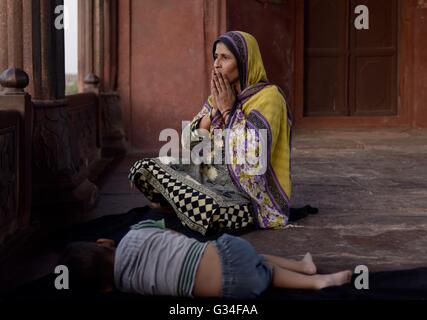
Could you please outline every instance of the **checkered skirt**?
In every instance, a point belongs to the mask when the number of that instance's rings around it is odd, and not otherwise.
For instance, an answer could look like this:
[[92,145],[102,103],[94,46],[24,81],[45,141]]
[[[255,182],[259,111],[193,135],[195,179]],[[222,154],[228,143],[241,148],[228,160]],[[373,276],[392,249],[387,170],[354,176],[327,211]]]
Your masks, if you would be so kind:
[[151,201],[158,202],[165,200],[170,204],[183,224],[196,231],[204,235],[210,230],[218,231],[235,230],[246,228],[253,224],[253,219],[250,200],[239,197],[234,197],[232,192],[220,192],[194,180],[186,178],[171,165],[165,164],[158,158],[148,158],[137,161],[130,170],[129,177],[130,181]]

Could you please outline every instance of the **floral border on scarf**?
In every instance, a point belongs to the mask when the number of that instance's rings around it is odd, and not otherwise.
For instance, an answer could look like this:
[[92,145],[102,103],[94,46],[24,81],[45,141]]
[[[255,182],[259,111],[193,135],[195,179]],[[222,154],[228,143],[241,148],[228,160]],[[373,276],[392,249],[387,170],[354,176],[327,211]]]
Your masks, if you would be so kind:
[[[238,149],[238,141],[244,136],[245,146],[244,151],[246,155],[255,154],[259,154],[260,150],[260,135],[256,133],[254,138],[249,138],[247,129],[257,129],[261,129],[255,125],[250,123],[242,110],[237,109],[233,116],[232,125],[233,130],[230,130],[226,138],[229,145],[228,151],[228,155],[233,161],[228,166],[233,179],[239,184],[240,188],[245,192],[253,199],[252,203],[257,216],[258,227],[263,228],[283,228],[287,223],[288,205],[285,201],[279,210],[275,203],[269,187],[268,172],[272,170],[267,170],[266,174],[260,175],[253,175],[248,173],[254,170],[254,166],[246,161],[242,164],[237,163]],[[270,153],[269,146],[266,147]],[[265,129],[269,130],[269,126]],[[271,146],[271,142],[268,144]]]

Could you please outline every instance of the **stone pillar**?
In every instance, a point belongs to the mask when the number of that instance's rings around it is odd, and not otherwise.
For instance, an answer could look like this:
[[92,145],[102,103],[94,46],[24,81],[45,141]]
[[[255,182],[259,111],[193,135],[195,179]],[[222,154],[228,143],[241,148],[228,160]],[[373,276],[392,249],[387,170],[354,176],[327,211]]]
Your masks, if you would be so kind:
[[0,71],[4,71],[8,68],[12,67],[23,69],[23,24],[22,20],[23,16],[23,5],[22,0],[0,0]]
[[0,0],[0,71],[9,68],[21,68],[27,72],[30,82],[27,90],[33,99],[50,99],[64,96],[65,85],[64,58],[63,30],[54,29],[55,8],[64,2],[61,0]]
[[83,91],[86,92],[91,92],[95,94],[98,98],[97,120],[96,126],[97,136],[97,147],[101,147],[102,140],[101,136],[102,134],[101,130],[102,128],[101,121],[102,123],[101,113],[99,109],[99,88],[100,78],[95,75],[91,73],[89,73],[84,79],[84,87]]
[[101,114],[101,139],[102,157],[109,157],[119,156],[126,153],[125,138],[122,121],[122,110],[120,104],[120,100],[117,90],[117,68],[118,46],[118,5],[117,0],[79,0],[79,7],[86,9],[79,18],[79,30],[86,30],[79,44],[79,58],[83,60],[79,64],[79,89],[86,92],[88,84],[87,81],[91,75],[96,74],[99,78],[99,84],[96,86],[99,94],[99,103]]
[[23,67],[28,73],[30,83],[29,90],[31,94],[34,115],[32,141],[27,144],[26,148],[32,148],[33,156],[32,166],[34,206],[39,208],[43,215],[46,211],[63,212],[65,208],[72,208],[76,206],[81,209],[88,209],[94,205],[98,195],[98,188],[88,180],[88,169],[82,161],[78,141],[73,141],[71,134],[70,114],[67,109],[67,101],[65,97],[65,75],[64,30],[55,23],[61,11],[56,9],[63,5],[63,0],[0,0],[0,68],[10,68],[2,79],[2,93],[7,95],[16,94],[22,89],[20,85],[25,82],[23,78],[25,73],[16,71]]
[[[0,91],[0,111],[17,111],[20,115],[19,125],[15,128],[8,128],[2,132],[2,137],[0,137],[0,150],[1,156],[0,171],[6,171],[6,177],[0,174],[2,178],[0,182],[1,188],[1,205],[0,212],[6,210],[5,222],[2,226],[4,234],[0,236],[11,235],[28,227],[30,220],[31,207],[32,185],[31,163],[32,157],[31,147],[32,141],[32,136],[33,112],[30,95],[24,91],[29,82],[28,76],[23,70],[15,68],[11,68],[4,71],[0,76],[0,88],[4,89]],[[8,230],[4,230],[5,226]]]
[[[7,0],[0,0],[0,71],[6,70],[8,67],[8,32],[7,34],[8,26],[7,4]],[[0,90],[1,92],[2,88],[0,85]]]
[[17,68],[23,68],[23,24],[22,19],[23,15],[22,8],[22,0],[16,0],[10,1],[7,1],[7,13],[8,19],[7,24],[8,32],[8,62],[9,66],[13,66]]
[[78,0],[78,69],[78,88],[79,92],[85,91],[84,79],[89,73],[93,74],[93,29],[92,25],[93,17],[93,0]]
[[40,17],[40,0],[23,0],[23,9],[22,13],[23,29],[23,59],[24,69],[28,73],[30,80],[27,90],[33,98],[38,99],[42,97],[41,65],[40,61],[41,49],[41,40]]
[[40,97],[35,98],[41,100],[63,99],[65,95],[65,68],[64,33],[63,29],[57,29],[55,26],[55,17],[56,19],[55,8],[58,6],[63,5],[63,0],[40,0],[40,19],[41,43],[40,54],[42,90]]
[[32,44],[33,56],[32,62],[34,78],[40,80],[35,82],[35,88],[33,102],[35,113],[33,141],[33,149],[34,205],[42,215],[47,210],[53,212],[79,209],[84,212],[94,206],[98,197],[98,188],[88,180],[88,170],[85,164],[80,161],[80,151],[78,142],[72,140],[70,117],[65,93],[64,30],[54,25],[58,14],[55,9],[63,4],[63,0],[32,0],[30,14],[33,18],[25,23],[32,23],[34,35]]

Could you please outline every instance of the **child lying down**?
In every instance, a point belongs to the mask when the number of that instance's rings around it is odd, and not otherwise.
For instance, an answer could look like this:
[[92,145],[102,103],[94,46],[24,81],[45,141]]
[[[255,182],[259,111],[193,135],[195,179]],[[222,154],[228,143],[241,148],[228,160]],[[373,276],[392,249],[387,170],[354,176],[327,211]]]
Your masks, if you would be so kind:
[[300,262],[276,256],[258,254],[249,242],[241,238],[225,234],[216,240],[203,243],[171,230],[165,229],[163,220],[145,220],[133,226],[116,247],[112,239],[98,239],[96,243],[86,242],[77,242],[69,245],[60,259],[60,264],[68,266],[70,279],[70,289],[77,290],[107,292],[117,289],[124,292],[148,295],[161,295],[195,297],[217,297],[241,299],[255,298],[271,285],[278,288],[308,289],[317,290],[330,286],[337,286],[347,283],[351,280],[352,272],[348,270],[324,275],[316,274],[316,267],[309,252]]

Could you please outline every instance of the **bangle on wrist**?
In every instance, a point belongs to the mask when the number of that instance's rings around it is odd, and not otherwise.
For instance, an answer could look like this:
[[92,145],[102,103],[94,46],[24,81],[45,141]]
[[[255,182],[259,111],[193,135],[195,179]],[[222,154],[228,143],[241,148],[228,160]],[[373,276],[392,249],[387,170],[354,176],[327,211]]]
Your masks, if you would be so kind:
[[222,112],[219,113],[221,113],[221,117],[222,116],[229,114],[231,111],[231,109],[227,109],[229,110],[226,110]]
[[227,122],[227,120],[231,112],[231,110],[227,110],[222,113],[221,114],[222,118],[224,122]]

